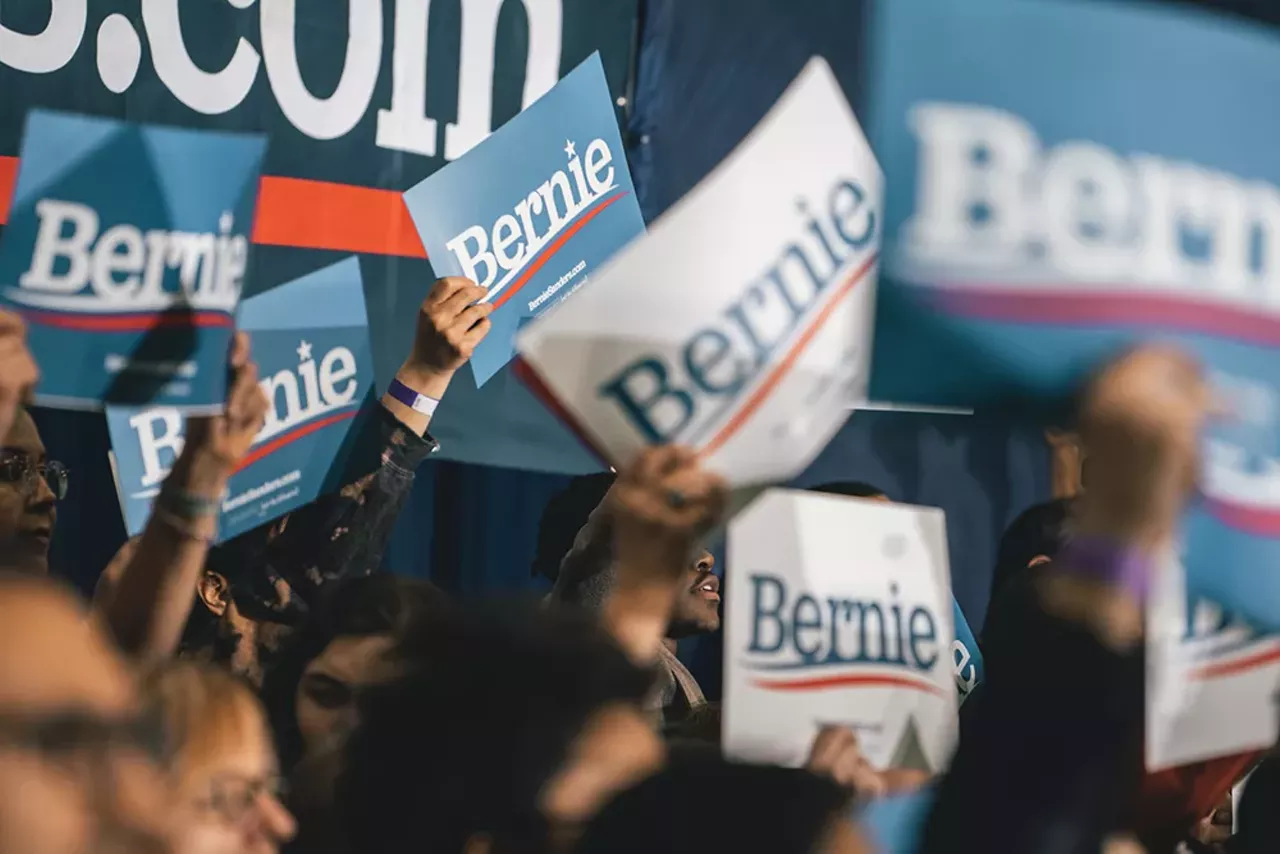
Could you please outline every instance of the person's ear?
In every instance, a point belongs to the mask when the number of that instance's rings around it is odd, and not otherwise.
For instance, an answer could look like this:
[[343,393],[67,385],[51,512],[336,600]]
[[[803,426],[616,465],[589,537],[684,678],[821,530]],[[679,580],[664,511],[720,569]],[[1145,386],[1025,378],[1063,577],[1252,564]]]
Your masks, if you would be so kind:
[[220,617],[224,615],[231,603],[229,582],[222,574],[209,570],[205,570],[198,585],[198,594],[205,607],[213,614]]
[[1051,562],[1052,559],[1049,556],[1042,554],[1032,557],[1027,565],[1027,568],[1031,568]]

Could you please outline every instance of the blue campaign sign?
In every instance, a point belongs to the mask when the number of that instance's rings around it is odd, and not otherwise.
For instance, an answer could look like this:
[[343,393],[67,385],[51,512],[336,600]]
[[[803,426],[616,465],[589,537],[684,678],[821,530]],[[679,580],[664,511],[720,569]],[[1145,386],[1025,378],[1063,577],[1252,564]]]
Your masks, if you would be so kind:
[[1273,146],[1280,133],[1280,111],[1266,109],[1280,84],[1280,40],[1268,32],[1196,12],[1122,4],[1003,0],[895,0],[880,5],[872,132],[887,178],[885,259],[880,285],[871,396],[878,400],[979,406],[1014,400],[1064,408],[1069,389],[1099,360],[1138,338],[1177,340],[1205,361],[1219,390],[1235,404],[1235,419],[1206,436],[1203,495],[1184,526],[1191,588],[1273,629],[1280,624],[1280,388],[1280,163]]
[[[344,485],[344,479],[373,461],[353,458],[369,449],[357,446],[359,414],[373,394],[374,381],[365,304],[358,260],[353,257],[244,301],[240,313],[240,328],[250,332],[253,357],[260,370],[260,384],[271,404],[266,423],[229,485],[219,524],[219,540],[226,540],[288,512]],[[113,408],[106,410],[126,523],[130,534],[141,532],[161,484],[183,446],[184,417],[176,408]]]
[[594,53],[545,95],[465,155],[405,192],[404,199],[435,271],[439,276],[466,276],[489,290],[483,300],[493,303],[492,330],[470,358],[477,385],[482,385],[514,357],[513,337],[522,326],[584,285],[594,270],[645,229],[630,176],[612,102],[599,55]]
[[891,795],[873,799],[857,806],[854,817],[873,843],[878,854],[915,854],[919,847],[920,837],[926,820],[936,798],[936,791],[930,786],[911,793]]
[[983,659],[979,646],[959,605],[953,598],[953,613],[955,629],[955,637],[952,647],[953,670],[960,700],[962,703],[974,688],[983,678]]
[[225,360],[245,271],[265,138],[260,135],[198,131],[129,124],[113,120],[34,111],[27,120],[12,207],[0,247],[0,305],[21,313],[28,324],[30,346],[43,374],[36,399],[44,405],[96,409],[107,403],[127,405],[160,404],[190,412],[218,410],[225,397]]

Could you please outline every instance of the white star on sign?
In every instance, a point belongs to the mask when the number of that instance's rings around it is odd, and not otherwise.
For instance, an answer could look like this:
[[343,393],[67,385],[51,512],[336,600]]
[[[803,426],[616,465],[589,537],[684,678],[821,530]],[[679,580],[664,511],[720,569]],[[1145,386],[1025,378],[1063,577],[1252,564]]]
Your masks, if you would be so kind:
[[304,340],[300,342],[300,345],[296,351],[302,363],[311,359],[311,353],[312,345]]
[[219,228],[222,233],[229,233],[234,223],[234,218],[230,212],[224,212],[219,219]]
[[572,158],[576,156],[575,144],[571,141],[567,140],[566,142],[566,146],[564,150],[569,158]]

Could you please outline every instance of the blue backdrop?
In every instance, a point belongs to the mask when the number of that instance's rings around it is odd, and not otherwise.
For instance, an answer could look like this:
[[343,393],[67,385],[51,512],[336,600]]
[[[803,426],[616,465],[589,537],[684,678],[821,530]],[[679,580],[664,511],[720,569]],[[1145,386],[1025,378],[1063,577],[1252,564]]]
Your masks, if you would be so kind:
[[[813,53],[825,54],[856,107],[863,91],[863,3],[846,0],[805,0],[787,5],[783,15],[774,0],[649,0],[645,5],[629,139],[633,175],[646,219],[653,219],[684,194],[748,132]],[[899,500],[941,507],[947,512],[955,595],[975,629],[982,624],[996,537],[1016,512],[1049,496],[1050,457],[1038,430],[975,417],[859,412],[799,481],[803,486],[837,478],[873,481]],[[548,499],[568,482],[568,477],[430,461],[423,469],[385,560],[390,570],[430,578],[445,588],[462,594],[537,586],[530,573],[540,512]],[[47,446],[73,470],[72,492],[61,507],[54,564],[86,588],[125,537],[105,460],[108,444],[102,419],[72,412],[41,412],[38,419]],[[709,693],[718,694],[718,650],[714,639],[688,652]]]

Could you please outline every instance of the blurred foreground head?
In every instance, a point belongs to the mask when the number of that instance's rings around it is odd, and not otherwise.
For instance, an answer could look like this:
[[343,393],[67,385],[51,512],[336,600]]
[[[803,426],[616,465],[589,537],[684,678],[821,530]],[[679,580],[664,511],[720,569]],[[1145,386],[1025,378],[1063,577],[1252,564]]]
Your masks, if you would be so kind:
[[606,799],[652,772],[663,760],[663,748],[638,707],[650,687],[650,674],[635,668],[589,614],[529,607],[468,607],[428,624],[405,645],[403,675],[370,695],[364,719],[349,743],[337,801],[347,812],[347,839],[359,840],[362,854],[432,851],[436,854],[542,852],[573,836]]
[[176,797],[174,809],[179,854],[272,854],[295,833],[294,820],[281,802],[281,782],[274,749],[262,706],[248,684],[221,668],[189,662],[174,662],[150,675],[144,685],[144,698],[164,721],[170,737],[169,782]]
[[[716,757],[687,757],[625,791],[605,806],[588,826],[575,849],[575,854],[701,854],[720,851],[759,854],[861,854],[872,851],[848,820],[851,793],[834,782],[803,770],[735,764]],[[714,821],[714,817],[731,816],[728,821]]]
[[135,686],[123,661],[72,595],[44,579],[0,578],[0,854],[147,854],[170,851],[166,792],[158,763],[165,747],[162,727],[142,714]]

